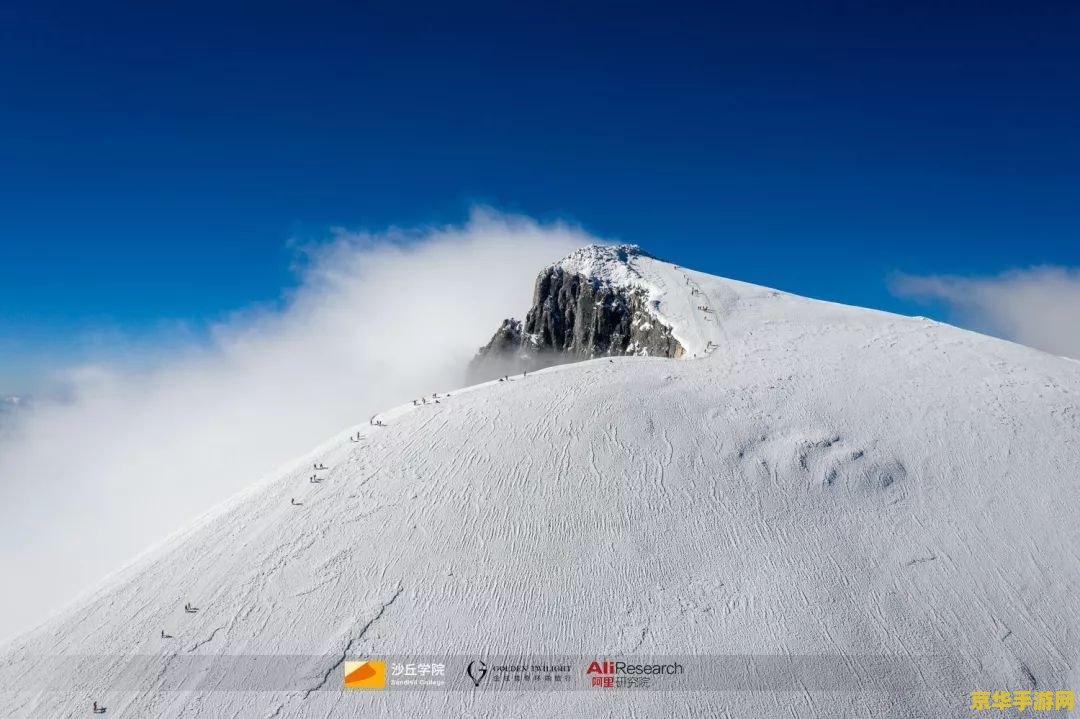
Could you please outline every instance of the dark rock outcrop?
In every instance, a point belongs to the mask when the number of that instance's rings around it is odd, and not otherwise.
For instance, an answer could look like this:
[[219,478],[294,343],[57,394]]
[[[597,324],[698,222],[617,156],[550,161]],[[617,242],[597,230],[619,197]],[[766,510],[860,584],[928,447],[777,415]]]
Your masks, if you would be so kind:
[[468,368],[468,382],[474,383],[563,363],[584,360],[601,356],[640,355],[663,357],[680,357],[684,349],[673,336],[670,327],[661,321],[649,306],[649,297],[645,289],[626,285],[614,285],[597,278],[568,271],[559,264],[545,269],[536,280],[532,305],[523,323],[513,318],[504,321],[489,343],[480,349]]

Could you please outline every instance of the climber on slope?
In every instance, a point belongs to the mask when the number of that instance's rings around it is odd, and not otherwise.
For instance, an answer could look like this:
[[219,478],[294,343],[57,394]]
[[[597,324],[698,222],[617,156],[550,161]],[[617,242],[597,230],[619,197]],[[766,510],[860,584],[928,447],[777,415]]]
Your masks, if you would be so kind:
[[106,712],[106,708],[103,706],[99,706],[95,700],[93,703],[93,713],[98,714],[102,714]]

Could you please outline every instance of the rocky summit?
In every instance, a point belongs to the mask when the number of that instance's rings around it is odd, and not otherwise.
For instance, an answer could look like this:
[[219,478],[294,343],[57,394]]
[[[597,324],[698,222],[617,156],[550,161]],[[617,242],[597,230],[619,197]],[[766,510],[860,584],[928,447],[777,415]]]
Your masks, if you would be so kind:
[[671,325],[660,313],[656,288],[649,285],[635,267],[640,258],[655,259],[635,245],[603,246],[596,245],[583,248],[541,271],[535,281],[532,304],[523,322],[514,318],[505,319],[490,341],[480,349],[468,369],[468,381],[473,383],[553,365],[605,356],[631,355],[676,358],[684,355],[685,349],[673,334]]

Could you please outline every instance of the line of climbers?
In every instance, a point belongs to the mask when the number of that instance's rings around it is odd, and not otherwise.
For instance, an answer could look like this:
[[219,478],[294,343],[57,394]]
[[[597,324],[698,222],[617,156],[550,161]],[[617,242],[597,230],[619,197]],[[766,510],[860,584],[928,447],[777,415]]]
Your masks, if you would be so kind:
[[[317,472],[309,477],[309,483],[319,484],[325,479],[317,476],[318,470],[327,470],[326,466],[320,462],[313,464],[313,468]],[[373,415],[369,420],[369,426],[388,427],[378,415]],[[357,443],[362,442],[362,433],[358,431],[355,435],[349,435],[350,442]],[[425,405],[429,403],[426,396],[418,400],[412,400],[413,406]],[[435,392],[431,396],[432,403],[436,404],[440,404],[439,393]],[[303,506],[303,502],[298,502],[295,497],[291,497],[289,503],[293,506]],[[446,393],[443,397],[451,397],[450,393]],[[527,372],[523,372],[523,376],[527,376]],[[509,379],[508,375],[505,379]]]

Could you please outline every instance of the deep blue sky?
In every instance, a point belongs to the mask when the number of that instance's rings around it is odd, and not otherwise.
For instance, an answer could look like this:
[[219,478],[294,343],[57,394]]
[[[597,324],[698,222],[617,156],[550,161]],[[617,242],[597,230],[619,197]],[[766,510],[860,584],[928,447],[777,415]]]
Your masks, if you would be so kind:
[[1080,3],[763,2],[729,3],[379,3],[86,3],[10,0],[0,5],[0,356],[0,379],[15,377],[19,361],[59,352],[86,327],[109,326],[136,333],[167,318],[198,322],[254,301],[273,299],[290,280],[288,238],[323,238],[329,226],[370,227],[462,219],[476,201],[545,218],[569,217],[599,235],[635,242],[675,262],[808,295],[908,312],[919,310],[889,296],[885,280],[891,272],[982,274],[1043,263],[1080,265]]

